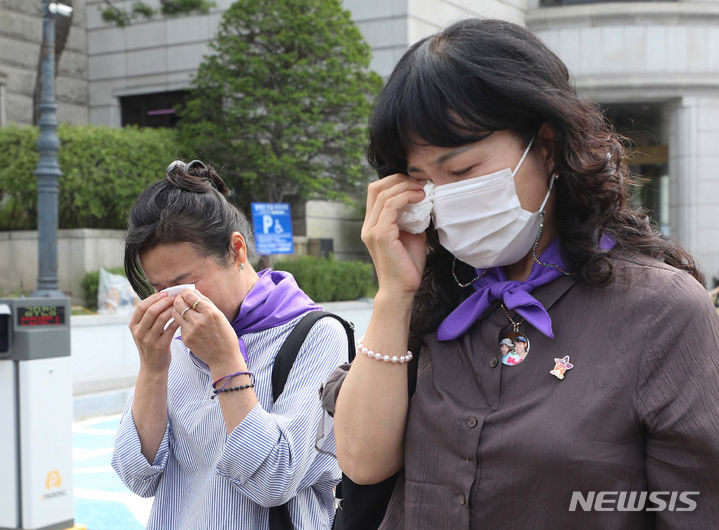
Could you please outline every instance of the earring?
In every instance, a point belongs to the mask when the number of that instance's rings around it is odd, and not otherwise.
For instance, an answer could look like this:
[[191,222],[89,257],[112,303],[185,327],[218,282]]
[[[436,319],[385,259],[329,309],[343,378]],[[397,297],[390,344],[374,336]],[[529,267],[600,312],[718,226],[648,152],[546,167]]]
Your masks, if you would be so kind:
[[240,270],[244,270],[245,266],[244,262],[243,261],[240,265]]

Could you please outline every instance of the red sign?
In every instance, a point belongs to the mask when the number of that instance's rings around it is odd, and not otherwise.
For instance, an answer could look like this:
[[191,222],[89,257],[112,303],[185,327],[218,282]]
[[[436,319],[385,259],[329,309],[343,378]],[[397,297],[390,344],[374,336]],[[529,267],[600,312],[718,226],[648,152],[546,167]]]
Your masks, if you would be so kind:
[[65,325],[65,306],[31,306],[29,307],[18,307],[18,326],[42,326]]

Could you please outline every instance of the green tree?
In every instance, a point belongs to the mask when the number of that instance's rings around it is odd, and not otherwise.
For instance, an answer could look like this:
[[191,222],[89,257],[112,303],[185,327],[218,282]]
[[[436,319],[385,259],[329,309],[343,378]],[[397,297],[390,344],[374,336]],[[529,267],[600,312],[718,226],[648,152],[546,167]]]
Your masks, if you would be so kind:
[[365,186],[369,171],[363,160],[371,102],[381,85],[381,78],[369,69],[370,49],[338,0],[239,0],[224,13],[216,38],[210,45],[212,53],[204,59],[193,82],[193,89],[180,116],[179,135],[188,156],[202,158],[219,168],[235,194],[234,200],[245,207],[250,200],[281,201],[311,198],[338,198]]
[[158,14],[166,16],[184,15],[196,12],[207,14],[211,8],[215,6],[215,2],[210,0],[159,0],[159,8],[156,8],[144,2],[138,0],[134,1],[127,7],[120,7],[116,4],[118,0],[104,0],[104,5],[101,11],[102,18],[107,22],[112,22],[121,27],[129,25],[135,20],[140,18],[149,19]]

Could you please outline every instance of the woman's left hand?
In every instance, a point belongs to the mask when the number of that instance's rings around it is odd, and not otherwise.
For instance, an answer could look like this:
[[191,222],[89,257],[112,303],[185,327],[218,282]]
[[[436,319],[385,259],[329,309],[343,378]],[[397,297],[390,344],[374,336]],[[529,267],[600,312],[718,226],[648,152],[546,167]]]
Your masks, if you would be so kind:
[[172,315],[181,327],[182,342],[199,358],[208,364],[211,370],[221,365],[235,366],[241,369],[247,369],[240,350],[237,336],[224,314],[216,307],[212,301],[197,290],[187,289],[175,298]]

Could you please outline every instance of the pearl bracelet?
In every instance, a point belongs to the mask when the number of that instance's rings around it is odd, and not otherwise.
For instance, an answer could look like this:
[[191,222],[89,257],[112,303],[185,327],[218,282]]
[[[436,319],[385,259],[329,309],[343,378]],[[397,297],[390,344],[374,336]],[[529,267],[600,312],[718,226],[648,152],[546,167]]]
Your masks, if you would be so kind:
[[357,350],[371,358],[388,363],[401,364],[411,361],[413,357],[412,351],[407,351],[406,355],[398,356],[394,356],[384,355],[378,352],[374,352],[363,345],[362,338],[356,342]]

